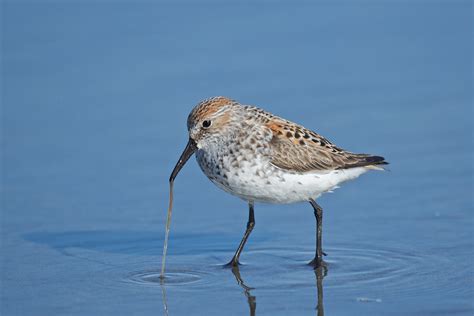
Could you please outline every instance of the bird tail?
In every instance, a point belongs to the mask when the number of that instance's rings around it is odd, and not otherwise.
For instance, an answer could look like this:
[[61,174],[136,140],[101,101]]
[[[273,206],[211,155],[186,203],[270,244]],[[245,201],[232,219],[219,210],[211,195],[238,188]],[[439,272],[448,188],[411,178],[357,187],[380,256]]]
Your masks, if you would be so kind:
[[386,165],[390,164],[384,159],[386,158],[379,156],[366,156],[359,162],[360,166],[365,167],[368,169],[377,170],[386,170],[381,166]]
[[389,164],[385,159],[384,157],[365,154],[353,154],[352,158],[354,162],[347,164],[340,168],[341,169],[346,169],[360,167],[364,167],[368,169],[377,170],[384,170],[383,165],[385,165]]

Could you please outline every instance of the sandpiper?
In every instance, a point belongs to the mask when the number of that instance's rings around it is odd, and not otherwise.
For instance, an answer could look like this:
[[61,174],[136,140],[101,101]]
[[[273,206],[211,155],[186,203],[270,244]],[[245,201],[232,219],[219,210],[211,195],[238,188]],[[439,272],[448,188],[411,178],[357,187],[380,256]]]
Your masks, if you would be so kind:
[[197,162],[204,173],[212,182],[225,191],[246,201],[249,207],[249,217],[245,233],[233,257],[228,265],[235,266],[239,264],[239,257],[251,232],[255,226],[254,209],[254,202],[275,203],[280,204],[300,202],[310,202],[316,218],[316,245],[315,258],[309,263],[315,267],[324,266],[322,244],[322,209],[315,201],[324,193],[336,188],[343,182],[354,179],[371,169],[382,170],[381,165],[387,164],[383,157],[366,154],[357,154],[339,148],[322,136],[302,126],[279,117],[254,106],[242,105],[234,100],[220,96],[201,101],[189,114],[187,122],[189,140],[170,177],[171,186],[178,173],[192,154],[196,153]]

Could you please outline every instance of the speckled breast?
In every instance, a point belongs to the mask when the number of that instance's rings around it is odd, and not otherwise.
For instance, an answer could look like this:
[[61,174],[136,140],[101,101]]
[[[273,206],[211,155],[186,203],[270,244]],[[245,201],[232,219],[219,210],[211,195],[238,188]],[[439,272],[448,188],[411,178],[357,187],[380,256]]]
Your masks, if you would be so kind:
[[247,200],[254,197],[256,189],[264,185],[267,177],[271,174],[274,169],[270,164],[270,160],[266,154],[266,148],[261,143],[253,142],[250,137],[243,142],[234,141],[209,147],[204,150],[198,150],[196,154],[197,161],[202,170],[210,180],[223,190]]

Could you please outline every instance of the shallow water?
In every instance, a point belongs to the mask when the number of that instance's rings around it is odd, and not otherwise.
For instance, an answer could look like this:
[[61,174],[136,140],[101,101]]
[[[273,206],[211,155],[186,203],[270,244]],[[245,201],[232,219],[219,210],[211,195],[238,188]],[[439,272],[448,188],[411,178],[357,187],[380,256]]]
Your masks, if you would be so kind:
[[[367,2],[360,6],[346,2],[295,5],[241,4],[128,3],[86,2],[62,4],[55,2],[5,3],[2,8],[3,44],[2,182],[0,311],[2,315],[57,314],[253,315],[472,315],[474,310],[472,68],[472,10],[470,2]],[[168,194],[168,177],[186,142],[186,116],[196,102],[211,95],[227,95],[245,103],[255,104],[320,132],[341,147],[385,156],[391,162],[388,172],[372,172],[318,200],[324,209],[324,245],[328,270],[315,272],[305,264],[314,256],[314,217],[310,205],[255,205],[256,226],[241,257],[243,265],[237,270],[223,268],[240,241],[247,219],[247,204],[218,190],[203,175],[192,158],[175,182],[175,200],[165,282],[160,282],[159,277]]]

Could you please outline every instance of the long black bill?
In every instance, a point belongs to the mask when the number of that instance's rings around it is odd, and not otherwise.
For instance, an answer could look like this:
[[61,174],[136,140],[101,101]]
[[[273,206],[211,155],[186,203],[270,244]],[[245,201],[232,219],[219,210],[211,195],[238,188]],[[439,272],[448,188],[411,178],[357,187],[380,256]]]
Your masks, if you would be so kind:
[[189,140],[186,146],[186,147],[180,157],[171,174],[169,180],[170,182],[174,182],[174,180],[177,175],[187,161],[193,154],[197,149],[197,147],[196,143],[193,139],[189,138]]
[[187,161],[197,149],[195,141],[190,138],[185,148],[173,170],[170,177],[169,182],[170,189],[169,190],[169,204],[166,223],[165,232],[165,236],[163,248],[163,252],[161,272],[160,277],[161,281],[164,281],[165,277],[165,266],[169,235],[171,219],[173,203],[173,186],[174,180],[177,175]]

